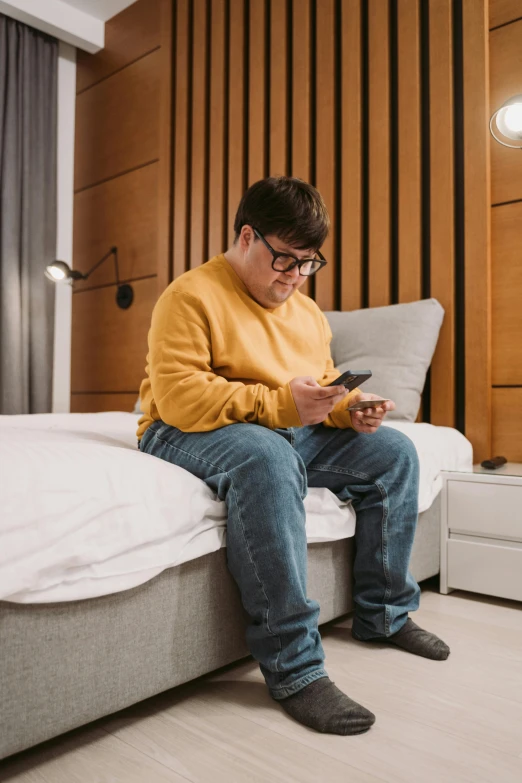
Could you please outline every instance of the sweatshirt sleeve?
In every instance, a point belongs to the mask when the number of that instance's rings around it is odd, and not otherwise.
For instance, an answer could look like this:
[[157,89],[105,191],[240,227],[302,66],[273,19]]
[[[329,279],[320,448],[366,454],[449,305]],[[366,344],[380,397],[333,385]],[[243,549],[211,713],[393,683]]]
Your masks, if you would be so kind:
[[270,429],[302,426],[290,387],[289,382],[273,391],[261,383],[249,385],[239,382],[232,382],[214,372],[212,368],[212,351],[209,323],[199,301],[188,293],[174,291],[160,299],[154,308],[149,335],[149,369],[153,398],[161,419],[166,423],[186,432],[210,431],[239,422],[257,423]]
[[[360,388],[355,388],[336,404],[325,420],[322,422],[324,426],[335,428],[352,428],[351,414],[347,409],[355,394],[360,392]],[[328,320],[321,310],[321,316],[325,338],[325,352],[326,358],[325,367],[325,371],[322,378],[317,380],[321,386],[326,386],[342,374],[335,368],[331,354],[330,344],[333,336],[331,330]]]

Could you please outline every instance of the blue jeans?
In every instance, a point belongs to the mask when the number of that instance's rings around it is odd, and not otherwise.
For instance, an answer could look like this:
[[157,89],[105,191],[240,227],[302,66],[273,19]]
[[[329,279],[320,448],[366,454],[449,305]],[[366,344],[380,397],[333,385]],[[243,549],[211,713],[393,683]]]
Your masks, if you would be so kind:
[[417,519],[419,467],[416,449],[408,437],[390,427],[382,426],[373,434],[358,433],[352,429],[326,428],[323,424],[272,430],[256,424],[238,423],[208,432],[187,433],[158,420],[148,427],[142,438],[139,449],[184,468],[201,479],[227,504],[227,565],[239,588],[243,605],[250,618],[246,637],[249,650],[258,663],[273,698],[286,698],[316,679],[326,676],[323,648],[318,628],[319,603],[307,597],[307,547],[304,500],[308,487],[327,487],[342,501],[352,500],[356,517],[353,600],[355,605],[353,634],[362,641],[392,635],[407,621],[408,612],[419,609],[420,588],[408,570]]

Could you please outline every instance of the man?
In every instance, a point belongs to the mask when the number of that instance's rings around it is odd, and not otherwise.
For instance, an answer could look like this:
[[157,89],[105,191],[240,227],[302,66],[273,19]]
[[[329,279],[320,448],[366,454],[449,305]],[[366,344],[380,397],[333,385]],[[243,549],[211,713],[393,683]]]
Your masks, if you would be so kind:
[[439,638],[417,627],[407,613],[418,609],[420,589],[408,570],[418,511],[418,456],[411,440],[393,428],[380,426],[387,411],[395,408],[393,401],[350,415],[346,408],[355,401],[378,396],[326,385],[339,376],[329,352],[332,335],[327,319],[313,300],[298,291],[308,275],[317,273],[326,262],[319,251],[329,231],[329,217],[319,192],[297,178],[266,178],[252,185],[242,198],[234,221],[235,242],[226,252],[177,278],[167,287],[153,310],[146,375],[140,390],[143,414],[137,432],[141,450],[180,466],[204,480],[227,505],[227,565],[239,587],[244,606],[251,620],[246,633],[249,649],[258,662],[272,697],[296,720],[319,731],[346,735],[366,732],[376,716],[341,692],[327,676],[318,625],[319,604],[307,598],[307,549],[304,502],[308,486],[327,487],[343,501],[352,500],[357,515],[353,594],[355,607],[352,635],[358,640],[388,642],[425,657],[443,660],[450,650]]

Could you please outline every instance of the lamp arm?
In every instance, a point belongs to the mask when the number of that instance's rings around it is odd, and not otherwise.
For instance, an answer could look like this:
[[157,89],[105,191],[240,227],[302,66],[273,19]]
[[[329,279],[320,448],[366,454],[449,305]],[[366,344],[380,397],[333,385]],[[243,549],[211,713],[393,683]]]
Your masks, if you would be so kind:
[[99,266],[112,254],[114,254],[116,258],[117,249],[116,247],[112,247],[90,270],[84,275],[84,279],[85,279],[90,276],[91,273]]
[[120,283],[119,278],[118,262],[117,257],[117,247],[113,247],[111,250],[114,256],[115,271],[116,277],[116,283],[119,288]]

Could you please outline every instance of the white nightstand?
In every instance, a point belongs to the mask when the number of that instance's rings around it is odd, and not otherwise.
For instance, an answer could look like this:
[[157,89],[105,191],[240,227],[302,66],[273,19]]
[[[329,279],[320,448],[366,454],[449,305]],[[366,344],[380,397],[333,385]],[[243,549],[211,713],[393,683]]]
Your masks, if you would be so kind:
[[475,465],[469,472],[441,472],[442,479],[440,592],[446,594],[455,589],[467,590],[522,601],[522,463],[507,463],[497,470],[488,470]]

